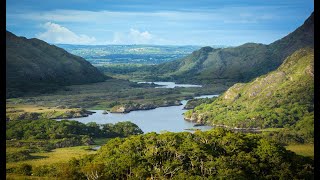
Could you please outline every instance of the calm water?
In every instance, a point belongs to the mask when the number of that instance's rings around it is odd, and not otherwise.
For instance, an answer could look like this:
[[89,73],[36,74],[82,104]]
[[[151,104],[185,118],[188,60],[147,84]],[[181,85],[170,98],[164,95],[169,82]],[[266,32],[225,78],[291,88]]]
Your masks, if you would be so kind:
[[[195,128],[203,130],[207,130],[213,128],[209,126],[203,126],[193,127],[194,123],[189,122],[184,120],[183,116],[182,114],[187,111],[182,109],[188,101],[183,99],[182,103],[183,105],[178,106],[162,107],[150,110],[133,111],[127,114],[117,113],[102,114],[103,110],[90,110],[96,112],[96,113],[87,117],[73,119],[83,123],[94,122],[100,124],[111,123],[115,123],[125,121],[130,121],[138,125],[145,133],[150,132],[155,132],[159,133],[162,131],[178,132],[185,131],[189,131],[185,129],[191,128]],[[206,98],[206,97],[210,98],[219,95],[206,95],[204,96],[200,96],[195,98]]]
[[150,84],[153,83],[159,85],[161,85],[161,87],[155,87],[158,88],[168,88],[183,87],[202,87],[202,85],[198,85],[186,84],[177,84],[174,82],[138,82],[138,84],[142,83],[146,83]]

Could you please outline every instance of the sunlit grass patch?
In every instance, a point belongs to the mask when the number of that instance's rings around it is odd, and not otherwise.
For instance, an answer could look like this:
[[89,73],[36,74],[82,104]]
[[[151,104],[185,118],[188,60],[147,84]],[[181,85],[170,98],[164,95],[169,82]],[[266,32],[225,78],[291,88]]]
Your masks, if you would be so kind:
[[17,105],[11,104],[7,104],[7,107],[6,112],[9,113],[13,111],[13,110],[17,111],[30,112],[34,112],[43,113],[49,111],[65,112],[67,110],[71,110],[69,109],[65,109],[50,107],[40,106],[34,105],[18,104]]
[[314,155],[314,144],[299,144],[295,145],[292,145],[286,146],[286,149],[294,152],[299,155],[310,157],[313,157]]
[[73,147],[61,148],[55,149],[50,152],[33,153],[29,153],[33,158],[29,160],[16,162],[11,162],[6,164],[8,169],[9,168],[10,168],[18,165],[22,163],[26,163],[31,165],[34,166],[48,165],[61,162],[66,162],[72,158],[77,158],[83,156],[83,155],[92,154],[96,153],[96,151],[90,150],[89,146],[75,146],[77,147]]

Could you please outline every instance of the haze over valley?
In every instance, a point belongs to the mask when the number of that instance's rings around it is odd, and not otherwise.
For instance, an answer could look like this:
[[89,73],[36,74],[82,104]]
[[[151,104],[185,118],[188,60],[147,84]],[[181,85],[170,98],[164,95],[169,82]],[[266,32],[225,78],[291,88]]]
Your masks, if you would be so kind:
[[175,60],[186,56],[194,51],[200,48],[200,46],[179,46],[149,45],[95,45],[74,45],[58,44],[57,46],[62,48],[73,54],[80,56],[84,58],[88,61],[95,66],[101,66],[105,64],[119,64],[123,63],[136,64],[158,64],[166,62]]

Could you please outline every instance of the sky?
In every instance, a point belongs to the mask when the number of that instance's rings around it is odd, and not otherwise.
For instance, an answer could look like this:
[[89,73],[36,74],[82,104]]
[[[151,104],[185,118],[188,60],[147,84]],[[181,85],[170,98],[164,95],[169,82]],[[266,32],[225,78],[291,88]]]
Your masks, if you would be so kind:
[[143,44],[166,45],[220,45],[235,46],[250,42],[268,44],[287,35],[301,25],[310,15],[314,9],[314,0],[308,0],[194,0],[80,0],[6,0],[6,29],[18,36],[23,36],[29,38],[37,38],[53,44],[79,44],[94,45],[117,44]]

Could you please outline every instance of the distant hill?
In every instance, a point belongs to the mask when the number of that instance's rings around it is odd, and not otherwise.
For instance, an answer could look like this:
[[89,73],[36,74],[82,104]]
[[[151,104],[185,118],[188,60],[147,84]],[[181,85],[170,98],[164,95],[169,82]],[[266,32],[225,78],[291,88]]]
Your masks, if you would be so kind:
[[107,77],[104,75],[83,58],[73,55],[62,49],[35,38],[29,39],[22,37],[18,37],[10,32],[6,31],[6,94],[7,98],[20,96],[37,93],[43,93],[54,90],[62,86],[69,85],[91,83],[104,81]]
[[184,46],[168,45],[79,45],[61,44],[57,44],[58,47],[60,47],[73,54],[83,57],[93,65],[99,67],[103,65],[116,64],[150,64],[158,64],[171,61],[182,58],[196,50],[202,47],[200,46],[194,46],[188,45]]
[[174,61],[158,65],[153,68],[152,71],[155,75],[149,78],[154,78],[159,75],[162,79],[168,79],[179,82],[186,82],[207,83],[246,82],[260,75],[265,74],[277,68],[288,55],[301,48],[306,47],[314,47],[314,13],[296,30],[283,38],[268,45],[253,43],[247,43],[237,47],[223,48],[218,48],[204,47],[199,50],[195,51],[187,57]]
[[210,104],[203,104],[197,107],[192,111],[186,112],[186,118],[199,123],[205,123],[219,125],[225,125],[233,128],[236,127],[240,128],[257,127],[264,128],[275,127],[296,126],[298,123],[301,128],[306,127],[313,132],[314,112],[314,51],[311,47],[298,50],[288,57],[278,69],[267,74],[259,77],[248,83],[237,83],[230,88],[216,100]]

